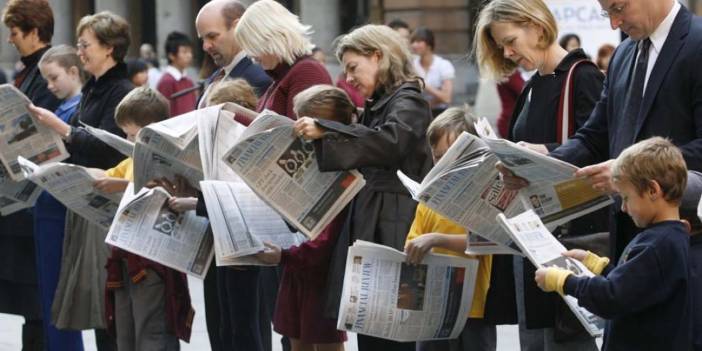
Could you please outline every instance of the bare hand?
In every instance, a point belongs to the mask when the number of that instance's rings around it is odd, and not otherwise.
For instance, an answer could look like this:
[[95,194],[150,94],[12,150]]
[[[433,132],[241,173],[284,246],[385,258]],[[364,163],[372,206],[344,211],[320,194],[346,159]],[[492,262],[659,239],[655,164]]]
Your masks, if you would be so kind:
[[406,261],[407,263],[416,265],[421,263],[426,254],[435,246],[435,237],[434,233],[428,233],[420,236],[406,243],[405,247]]
[[71,127],[52,112],[52,111],[30,104],[28,107],[29,111],[34,115],[37,121],[56,132],[58,135],[65,136],[69,132]]
[[510,190],[519,190],[528,186],[529,182],[525,179],[516,175],[510,170],[500,162],[498,162],[495,167],[500,173],[502,177],[503,182],[506,188]]
[[522,141],[521,141],[517,143],[519,145],[527,148],[543,155],[548,155],[549,152],[545,145],[541,144],[535,144],[529,143]]
[[185,212],[196,209],[198,201],[197,197],[171,197],[168,202],[169,208],[175,211],[180,213]]
[[609,193],[615,192],[612,179],[611,170],[611,166],[614,160],[609,160],[604,162],[579,169],[575,174],[576,177],[586,177],[592,182],[593,189],[604,192]]
[[540,289],[545,291],[545,282],[547,270],[547,268],[540,268],[536,270],[535,275],[535,281]]
[[588,255],[588,252],[584,250],[578,249],[573,249],[562,253],[563,256],[569,257],[579,261],[584,261]]
[[314,119],[309,117],[301,117],[296,120],[294,124],[294,130],[297,136],[309,140],[314,140],[322,138],[324,131],[323,129],[319,127]]
[[280,263],[281,259],[282,251],[280,247],[276,245],[269,242],[264,242],[265,250],[260,252],[255,255],[256,258],[262,262],[268,264],[272,264],[276,265]]
[[105,177],[94,181],[93,185],[95,189],[106,194],[110,194],[124,192],[129,184],[128,180],[120,178],[109,177]]

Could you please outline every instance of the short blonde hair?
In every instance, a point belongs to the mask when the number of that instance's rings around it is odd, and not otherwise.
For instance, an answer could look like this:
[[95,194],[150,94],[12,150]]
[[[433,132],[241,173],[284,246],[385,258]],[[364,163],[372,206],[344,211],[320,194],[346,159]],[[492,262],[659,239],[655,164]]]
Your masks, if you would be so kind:
[[650,188],[650,182],[655,181],[659,184],[666,200],[671,203],[680,204],[687,183],[687,170],[685,161],[679,149],[668,140],[660,137],[653,137],[637,143],[625,149],[614,162],[611,167],[612,177],[615,182],[629,181],[640,195]]
[[383,25],[366,25],[352,31],[352,32],[342,36],[338,40],[336,52],[337,59],[341,62],[344,54],[349,51],[365,56],[370,56],[376,53],[380,54],[378,79],[378,85],[383,89],[385,93],[389,93],[403,83],[409,81],[422,81],[416,74],[412,62],[412,57],[406,44],[406,40],[401,37],[398,33],[387,26]]
[[228,102],[232,102],[251,110],[255,110],[257,105],[257,97],[253,88],[246,80],[239,78],[236,79],[221,81],[214,86],[207,97],[206,106],[212,106]]
[[297,94],[293,99],[293,110],[298,118],[306,116],[336,121],[345,124],[350,124],[357,113],[357,109],[346,92],[339,88],[329,85],[320,84],[308,88]]
[[543,36],[539,41],[539,47],[545,49],[557,41],[558,30],[555,18],[545,3],[541,0],[492,0],[481,10],[479,15],[474,38],[474,49],[476,58],[482,74],[487,77],[498,80],[510,75],[517,67],[516,63],[504,57],[503,51],[498,43],[493,39],[490,26],[495,22],[510,23],[521,26],[532,24],[543,30]]
[[432,148],[436,146],[441,138],[447,135],[460,135],[463,131],[475,135],[476,135],[475,124],[477,120],[473,114],[470,107],[467,104],[460,107],[450,107],[441,113],[432,121],[427,129],[426,135],[430,145]]
[[164,120],[170,118],[170,108],[168,100],[161,94],[157,91],[148,87],[137,87],[129,92],[120,102],[115,109],[115,121],[118,126],[124,126],[130,123],[140,127],[144,127],[152,123],[156,123]]
[[113,47],[112,56],[116,62],[122,62],[128,50],[131,40],[129,23],[124,18],[108,11],[103,11],[96,14],[85,16],[81,18],[76,30],[76,37],[79,37],[86,29],[90,29],[94,34],[101,46]]
[[292,13],[276,1],[270,0],[260,0],[249,6],[240,19],[235,31],[235,39],[244,51],[255,57],[267,54],[276,56],[291,66],[299,57],[310,54],[313,47],[309,37],[312,32],[310,26],[300,23],[298,16]]

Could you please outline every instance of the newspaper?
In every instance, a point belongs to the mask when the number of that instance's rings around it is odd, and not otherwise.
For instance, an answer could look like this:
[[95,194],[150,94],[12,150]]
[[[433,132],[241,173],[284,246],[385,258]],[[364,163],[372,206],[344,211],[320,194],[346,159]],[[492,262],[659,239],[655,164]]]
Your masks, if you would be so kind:
[[34,183],[28,180],[18,181],[13,181],[8,175],[4,165],[0,164],[0,216],[5,216],[26,208],[33,207],[37,199],[41,192],[41,188]]
[[514,250],[511,248],[507,248],[501,245],[484,238],[479,235],[471,232],[468,236],[467,240],[465,253],[469,255],[492,255],[505,254],[510,255],[514,254]]
[[106,243],[159,263],[179,271],[204,279],[213,255],[213,247],[212,236],[207,233],[208,223],[206,219],[195,215],[194,211],[179,213],[170,210],[168,203],[170,196],[163,188],[158,187],[151,189],[143,188],[135,194],[131,183],[125,192],[114,220],[106,238]]
[[257,194],[283,217],[311,239],[315,238],[351,200],[365,184],[363,177],[357,170],[346,171],[324,172],[319,171],[313,144],[295,136],[293,130],[293,121],[288,118],[268,111],[263,111],[242,134],[239,140],[223,157],[224,162]]
[[306,241],[306,237],[300,233],[292,233],[279,215],[266,204],[243,182],[203,181],[201,186],[214,238],[215,257],[217,266],[246,264],[264,265],[253,257],[243,263],[238,258],[253,255],[264,250],[264,241],[275,244],[285,249],[294,245],[298,245]]
[[91,169],[71,164],[59,163],[51,163],[39,166],[25,159],[20,158],[19,161],[28,179],[35,183],[48,192],[65,206],[90,222],[101,227],[106,231],[110,228],[122,196],[121,192],[111,194],[100,192],[94,188],[94,182],[105,175],[103,170]]
[[124,155],[128,157],[132,157],[134,148],[135,146],[133,142],[111,133],[102,129],[96,128],[81,122],[82,127],[90,134],[116,150]]
[[[530,210],[515,217],[509,219],[502,214],[498,215],[497,220],[510,234],[518,245],[533,264],[538,268],[554,266],[572,271],[577,276],[583,276],[590,277],[595,276],[581,262],[562,255],[567,250],[549,231],[534,211]],[[605,325],[605,321],[584,308],[579,306],[576,298],[568,295],[563,296],[566,303],[587,331],[594,337],[601,336]]]
[[24,175],[17,161],[17,157],[23,157],[37,164],[41,164],[51,161],[55,162],[67,159],[69,155],[60,136],[36,120],[27,107],[31,102],[21,91],[9,84],[2,84],[0,88],[0,160],[5,167],[11,179],[17,181],[24,180]]
[[197,137],[197,120],[202,114],[204,110],[197,110],[178,116],[156,123],[151,124],[141,129],[138,134],[133,153],[134,161],[134,183],[136,191],[141,189],[148,181],[162,177],[174,181],[175,175],[180,175],[187,179],[192,186],[199,187],[199,181],[203,179],[202,167],[199,152],[199,145]]
[[337,329],[403,342],[438,339],[450,339],[457,338],[464,328],[472,303],[478,265],[478,260],[427,253],[422,264],[412,265],[405,263],[405,254],[389,247],[357,240],[349,249],[347,259]]
[[503,139],[497,139],[486,119],[482,118],[476,125],[476,129],[490,149],[504,165],[517,175],[528,180],[530,185],[520,191],[527,207],[534,210],[551,230],[574,219],[609,205],[613,202],[610,196],[603,192],[595,190],[587,178],[574,178],[573,174],[578,170],[576,166],[536,152]]

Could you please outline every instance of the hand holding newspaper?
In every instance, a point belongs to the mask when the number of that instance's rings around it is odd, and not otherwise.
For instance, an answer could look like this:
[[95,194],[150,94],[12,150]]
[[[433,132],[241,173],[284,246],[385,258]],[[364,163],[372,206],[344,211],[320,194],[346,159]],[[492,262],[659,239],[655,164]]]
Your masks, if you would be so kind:
[[472,303],[478,265],[478,260],[429,253],[418,266],[405,263],[406,257],[404,253],[388,247],[363,241],[357,241],[349,249],[346,263],[344,281],[338,320],[337,329],[403,342],[439,339],[450,339],[458,337],[464,328]]
[[114,220],[106,238],[106,243],[159,263],[184,273],[203,279],[209,267],[213,254],[212,236],[207,233],[208,223],[206,219],[195,215],[194,211],[189,211],[182,213],[176,213],[169,208],[168,203],[170,196],[164,189],[159,187],[151,189],[144,188],[135,194],[131,183],[125,192]]
[[293,133],[293,121],[286,117],[269,112],[265,112],[255,119],[232,148],[226,153],[223,160],[251,189],[283,217],[313,240],[351,200],[365,184],[363,177],[358,171],[321,172],[317,164],[314,145],[299,138]]
[[[577,276],[595,276],[581,262],[562,255],[567,250],[549,231],[534,211],[530,210],[509,219],[503,214],[498,215],[497,220],[508,232],[515,242],[534,265],[539,268],[554,266],[572,271]],[[588,332],[593,336],[601,336],[606,322],[601,318],[591,313],[584,308],[579,306],[576,298],[567,295],[563,297],[566,303]]]
[[18,181],[13,181],[9,176],[4,165],[0,164],[0,216],[5,216],[26,208],[33,207],[37,199],[41,192],[41,188],[34,183],[28,180]]
[[10,84],[2,84],[0,88],[0,160],[12,180],[19,181],[24,180],[24,175],[17,161],[17,157],[23,157],[36,164],[43,164],[50,161],[54,162],[66,159],[69,155],[60,136],[36,120],[27,107],[31,102],[23,93]]
[[18,162],[25,172],[27,178],[47,191],[66,207],[92,223],[101,227],[105,230],[109,229],[118,207],[122,194],[118,193],[108,194],[96,190],[93,185],[96,180],[104,176],[104,171],[87,168],[71,164],[59,163],[51,163],[39,166],[26,159],[19,158]]

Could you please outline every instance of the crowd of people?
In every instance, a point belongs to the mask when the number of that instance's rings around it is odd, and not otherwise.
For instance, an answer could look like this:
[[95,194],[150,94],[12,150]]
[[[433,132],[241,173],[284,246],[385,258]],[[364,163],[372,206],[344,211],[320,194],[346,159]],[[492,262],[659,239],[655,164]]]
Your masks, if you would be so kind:
[[[270,243],[256,257],[269,266],[210,266],[204,281],[204,313],[211,350],[271,351],[275,329],[285,350],[343,351],[347,336],[337,325],[348,246],[360,239],[405,251],[408,264],[420,264],[429,251],[479,260],[468,320],[458,339],[402,342],[358,334],[358,350],[496,350],[498,324],[518,324],[521,350],[597,350],[598,345],[560,298],[571,295],[590,311],[607,320],[603,350],[702,350],[702,235],[696,209],[702,190],[702,71],[696,65],[702,57],[702,20],[674,0],[600,0],[603,16],[628,36],[618,47],[602,46],[595,63],[581,48],[578,36],[559,34],[555,18],[543,0],[492,0],[483,5],[477,19],[473,51],[482,76],[496,80],[504,109],[497,122],[499,135],[531,150],[581,167],[574,175],[589,180],[593,188],[611,194],[615,204],[560,226],[552,233],[568,247],[569,239],[602,240],[591,233],[607,232],[605,250],[575,246],[563,254],[582,263],[596,275],[590,279],[556,267],[536,267],[522,256],[498,255],[466,256],[467,229],[414,200],[395,174],[399,171],[420,182],[462,133],[477,134],[471,109],[453,100],[456,73],[452,62],[436,54],[436,37],[429,27],[412,28],[402,20],[360,26],[336,39],[333,56],[344,70],[334,81],[324,66],[326,55],[311,42],[312,28],[275,0],[259,0],[248,7],[235,0],[212,0],[203,6],[193,21],[205,55],[203,83],[196,84],[187,74],[193,63],[193,40],[181,32],[169,33],[163,47],[167,66],[161,70],[153,46],[142,44],[139,58],[126,58],[131,42],[129,22],[107,11],[81,17],[76,29],[77,44],[50,46],[55,19],[48,0],[9,0],[1,16],[23,65],[12,83],[29,98],[33,118],[61,137],[70,155],[66,162],[94,169],[102,174],[93,186],[102,193],[122,193],[134,177],[134,162],[83,129],[86,124],[134,141],[141,128],[197,109],[232,102],[257,112],[268,110],[293,119],[295,134],[313,145],[320,171],[360,170],[367,184],[315,239],[286,249]],[[23,350],[83,350],[81,330],[95,329],[97,350],[179,350],[179,340],[189,341],[194,313],[185,274],[140,256],[104,244],[105,230],[70,210],[45,191],[33,207],[0,218],[0,312],[23,316]],[[149,182],[171,191],[169,206],[175,212],[194,211],[199,216],[208,217],[202,193],[180,176],[173,182],[158,178]],[[504,165],[497,164],[504,186],[515,191],[530,185]]]

